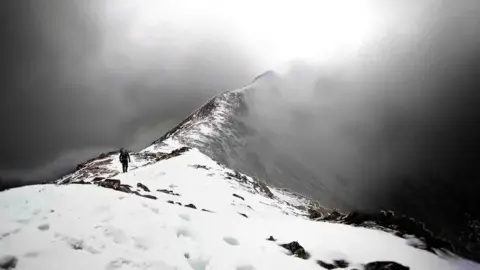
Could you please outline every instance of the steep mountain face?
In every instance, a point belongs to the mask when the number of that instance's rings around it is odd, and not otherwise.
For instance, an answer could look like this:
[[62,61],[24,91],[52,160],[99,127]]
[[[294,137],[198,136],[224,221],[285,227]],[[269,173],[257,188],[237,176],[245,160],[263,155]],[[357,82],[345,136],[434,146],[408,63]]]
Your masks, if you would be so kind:
[[272,145],[271,141],[275,134],[265,128],[265,123],[259,123],[258,111],[254,99],[261,95],[263,99],[278,94],[276,87],[282,80],[275,72],[269,71],[259,76],[249,85],[241,89],[225,92],[213,98],[192,114],[176,127],[154,142],[146,151],[156,153],[158,147],[164,146],[165,142],[183,145],[198,149],[208,156],[232,169],[238,170],[270,185],[292,189],[308,196],[325,198],[325,201],[335,202],[334,206],[350,206],[344,198],[338,197],[333,199],[336,193],[330,192],[327,186],[323,185],[321,181],[314,179],[315,174],[296,160],[292,154],[279,151]]

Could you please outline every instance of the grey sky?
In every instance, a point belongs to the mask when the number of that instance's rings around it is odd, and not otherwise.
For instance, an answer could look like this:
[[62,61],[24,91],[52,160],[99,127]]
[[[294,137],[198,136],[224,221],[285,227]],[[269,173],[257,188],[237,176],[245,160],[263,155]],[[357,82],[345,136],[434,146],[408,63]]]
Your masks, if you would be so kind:
[[154,40],[135,40],[126,33],[134,26],[136,15],[121,5],[133,2],[119,1],[117,7],[110,2],[94,1],[71,1],[49,0],[45,1],[7,1],[2,9],[6,38],[2,45],[5,58],[2,80],[2,98],[0,102],[2,134],[1,175],[38,178],[51,176],[52,170],[58,172],[73,164],[102,151],[123,146],[138,150],[157,138],[216,93],[236,88],[249,82],[253,76],[262,70],[251,52],[245,51],[231,33],[221,29],[208,35],[204,34],[202,29],[182,29],[176,24],[166,25]]
[[[98,0],[78,1],[45,0],[41,1],[6,1],[0,12],[5,31],[1,47],[4,55],[0,109],[2,131],[0,139],[3,154],[0,159],[0,175],[6,177],[38,180],[57,175],[79,162],[100,152],[121,147],[137,150],[156,139],[215,94],[246,85],[257,75],[299,55],[310,59],[310,66],[301,71],[284,93],[285,98],[279,107],[285,110],[268,123],[276,129],[307,127],[307,131],[296,140],[309,143],[288,145],[313,166],[334,167],[340,164],[351,165],[353,151],[376,154],[376,160],[385,162],[382,170],[410,168],[410,164],[397,164],[397,161],[422,160],[431,156],[405,150],[405,146],[430,148],[423,150],[436,152],[445,142],[464,141],[475,133],[457,119],[467,115],[475,115],[475,95],[471,91],[478,85],[479,11],[477,0],[467,0],[451,2],[429,0],[417,1],[395,1],[365,0],[366,11],[345,1],[346,6],[336,6],[337,14],[321,8],[308,8],[307,1],[291,1],[292,5],[250,1],[239,2],[213,1],[210,6],[189,1],[102,1]],[[404,133],[414,125],[420,127],[426,123],[438,123],[432,130],[455,130],[429,145],[430,136],[423,128],[410,133],[420,138],[410,145]],[[315,117],[326,112],[331,114],[322,122],[314,122]],[[367,38],[352,41],[360,31]],[[436,158],[432,166],[438,168],[444,164]],[[354,176],[356,167],[342,168]],[[459,162],[465,162],[463,152],[458,152]],[[358,15],[358,19],[346,24],[349,17]],[[470,97],[465,104],[459,96]],[[309,116],[311,121],[299,121]],[[339,131],[342,135],[333,140]]]

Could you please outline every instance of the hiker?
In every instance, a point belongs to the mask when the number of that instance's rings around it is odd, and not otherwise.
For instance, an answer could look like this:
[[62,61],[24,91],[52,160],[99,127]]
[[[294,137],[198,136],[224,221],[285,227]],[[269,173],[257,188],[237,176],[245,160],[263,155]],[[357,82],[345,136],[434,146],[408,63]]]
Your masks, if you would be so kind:
[[131,162],[130,156],[128,152],[123,148],[121,148],[120,152],[119,159],[122,164],[123,171],[124,173],[127,172],[128,168],[128,162]]

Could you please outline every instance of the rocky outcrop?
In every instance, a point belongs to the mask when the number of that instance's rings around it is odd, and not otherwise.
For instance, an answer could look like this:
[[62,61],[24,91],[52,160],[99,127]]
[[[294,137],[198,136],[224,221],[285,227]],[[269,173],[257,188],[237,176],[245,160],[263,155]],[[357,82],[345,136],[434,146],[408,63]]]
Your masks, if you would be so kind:
[[181,148],[174,150],[171,152],[166,154],[160,155],[161,156],[157,157],[157,161],[159,161],[169,159],[178,156],[187,151],[191,149],[192,148],[186,147],[181,147]]
[[290,251],[294,256],[304,259],[307,259],[311,256],[305,250],[297,241],[294,241],[287,244],[281,244],[282,247]]
[[371,262],[367,264],[364,266],[364,270],[409,270],[410,268],[406,266],[404,266],[400,264],[395,262],[383,261],[379,261],[375,262]]
[[234,180],[235,180],[251,188],[254,192],[258,193],[263,194],[269,198],[274,198],[273,194],[266,184],[255,179],[249,180],[248,177],[242,174],[237,171],[232,171],[234,172],[227,172],[226,175],[225,179]]
[[193,204],[189,204],[185,205],[185,207],[192,208],[193,209],[197,209],[197,207]]
[[142,194],[138,195],[140,196],[151,199],[156,200],[157,200],[157,197],[154,196],[149,194]]
[[346,260],[340,259],[342,260],[333,260],[333,263],[330,263],[320,260],[315,261],[322,267],[326,269],[337,269],[346,268],[350,265],[349,264]]
[[272,236],[271,236],[265,240],[272,241],[276,241],[276,239]]
[[349,262],[345,261],[347,260],[339,259],[341,260],[333,260],[333,263],[336,267],[341,268],[347,268],[349,266]]
[[[432,232],[425,227],[425,224],[405,215],[395,215],[393,211],[382,211],[374,213],[370,213],[355,211],[345,214],[339,212],[335,210],[322,216],[314,220],[322,221],[335,222],[349,225],[380,229],[394,234],[397,236],[405,238],[411,238],[412,235],[422,241],[425,245],[415,245],[415,247],[420,248],[435,253],[435,250],[445,250],[453,252],[456,251],[451,243],[443,239],[434,236]],[[308,212],[314,213],[314,209]],[[316,216],[312,214],[311,216]]]
[[0,257],[0,269],[4,270],[8,270],[13,269],[15,268],[18,262],[18,258],[14,256],[10,255],[8,255]]
[[197,165],[191,165],[191,167],[198,169],[203,169],[208,171],[209,169],[210,171],[210,168],[204,165],[200,165],[196,164]]
[[92,158],[84,162],[77,165],[76,170],[80,170],[86,167],[91,163],[97,160],[101,160],[106,158],[112,155],[119,154],[119,150],[115,150],[113,151],[112,151],[100,154],[99,156]]
[[[129,185],[127,184],[122,184],[120,180],[116,179],[107,179],[99,177],[97,177],[90,182],[86,182],[86,183],[95,185],[100,187],[112,189],[117,191],[135,195],[150,199],[156,200],[158,198],[154,196],[149,194],[142,194],[137,191],[130,189],[133,188]],[[147,187],[140,183],[137,184],[138,187],[143,186],[143,190],[148,192],[149,191]],[[79,184],[79,182],[74,182],[71,184],[75,184],[75,183]]]
[[88,182],[82,180],[78,181],[72,182],[72,184],[93,184],[90,182]]
[[117,190],[118,190],[121,184],[120,180],[116,179],[105,179],[105,180],[98,182],[97,181],[97,185],[103,187],[112,189]]
[[234,193],[233,196],[238,198],[242,200],[245,200],[243,197]]
[[327,269],[329,270],[338,268],[334,265],[335,264],[325,262],[321,260],[318,260],[316,261],[318,265],[319,265],[323,268]]
[[141,189],[146,192],[150,192],[149,188],[143,184],[141,183],[137,183],[137,187]]
[[179,196],[181,195],[172,191],[174,190],[161,189],[157,189],[157,192],[160,192],[175,196]]

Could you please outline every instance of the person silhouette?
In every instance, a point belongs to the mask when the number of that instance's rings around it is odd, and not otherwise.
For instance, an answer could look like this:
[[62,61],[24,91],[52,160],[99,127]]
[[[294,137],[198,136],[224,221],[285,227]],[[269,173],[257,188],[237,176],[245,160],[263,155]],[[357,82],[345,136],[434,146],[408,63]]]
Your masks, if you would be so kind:
[[130,156],[128,152],[123,148],[121,148],[120,152],[119,159],[122,164],[123,172],[124,173],[128,171],[128,162],[131,162]]

